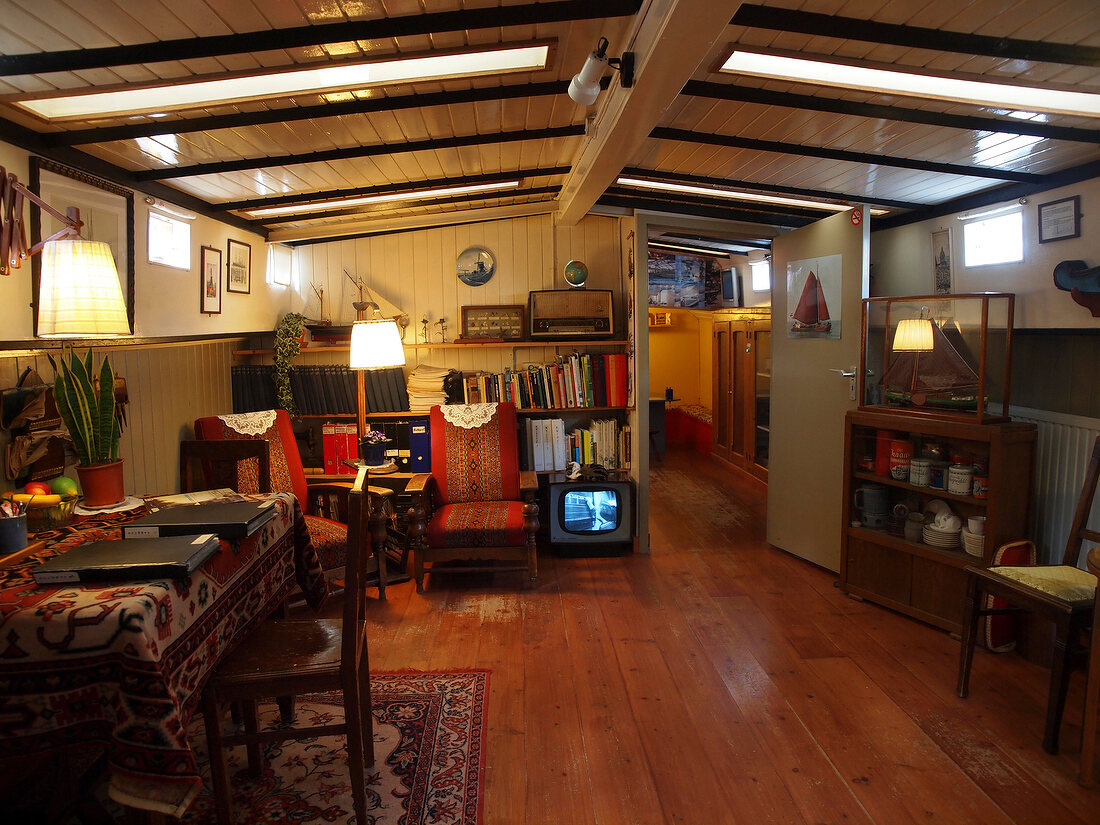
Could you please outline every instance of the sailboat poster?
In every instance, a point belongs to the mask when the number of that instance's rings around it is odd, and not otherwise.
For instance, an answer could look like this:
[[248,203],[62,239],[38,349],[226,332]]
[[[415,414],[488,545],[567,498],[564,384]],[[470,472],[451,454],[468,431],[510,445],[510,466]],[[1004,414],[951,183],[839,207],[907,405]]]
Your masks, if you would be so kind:
[[838,255],[789,262],[787,266],[787,316],[788,338],[841,338],[841,288],[842,256]]

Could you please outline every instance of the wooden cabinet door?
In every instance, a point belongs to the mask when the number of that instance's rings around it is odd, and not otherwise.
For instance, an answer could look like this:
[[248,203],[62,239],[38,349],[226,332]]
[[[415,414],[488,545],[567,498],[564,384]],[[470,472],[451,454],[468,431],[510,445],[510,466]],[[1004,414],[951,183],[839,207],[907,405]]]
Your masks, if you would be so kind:
[[712,447],[712,454],[728,462],[732,460],[731,448],[732,444],[734,412],[733,399],[733,381],[734,373],[732,360],[734,354],[731,342],[731,321],[715,321],[713,329],[713,352]]

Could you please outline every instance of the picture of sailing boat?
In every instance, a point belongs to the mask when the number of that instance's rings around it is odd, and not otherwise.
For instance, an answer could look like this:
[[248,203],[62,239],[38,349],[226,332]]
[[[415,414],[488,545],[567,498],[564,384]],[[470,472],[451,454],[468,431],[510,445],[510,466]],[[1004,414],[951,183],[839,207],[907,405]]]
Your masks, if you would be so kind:
[[791,332],[829,332],[831,328],[831,323],[827,304],[821,284],[814,272],[810,270],[798,303],[792,315],[793,320],[791,326]]
[[976,372],[948,339],[939,324],[931,319],[932,337],[932,349],[925,351],[894,352],[891,363],[884,373],[882,382],[887,402],[924,407],[976,408],[979,378]]

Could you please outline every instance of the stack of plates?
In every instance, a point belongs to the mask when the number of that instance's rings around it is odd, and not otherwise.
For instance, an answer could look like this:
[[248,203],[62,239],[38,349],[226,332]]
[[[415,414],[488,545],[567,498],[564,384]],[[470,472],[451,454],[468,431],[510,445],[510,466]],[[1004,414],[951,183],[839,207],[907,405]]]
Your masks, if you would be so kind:
[[953,549],[959,547],[960,529],[946,531],[938,528],[933,524],[926,524],[923,529],[923,540],[926,544],[937,547],[948,549]]
[[984,546],[984,535],[971,533],[963,526],[962,531],[963,546],[967,554],[980,558],[983,556]]

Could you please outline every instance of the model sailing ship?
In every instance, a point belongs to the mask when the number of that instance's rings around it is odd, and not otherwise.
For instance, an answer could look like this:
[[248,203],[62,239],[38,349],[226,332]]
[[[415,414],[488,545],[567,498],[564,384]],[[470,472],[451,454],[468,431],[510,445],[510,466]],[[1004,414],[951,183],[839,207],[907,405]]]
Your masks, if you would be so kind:
[[963,409],[977,408],[979,377],[949,340],[935,320],[930,320],[932,331],[932,350],[897,352],[883,377],[883,388],[888,403]]
[[831,322],[825,296],[818,277],[811,271],[808,276],[798,303],[792,315],[793,321],[790,328],[792,332],[829,332],[831,328]]

